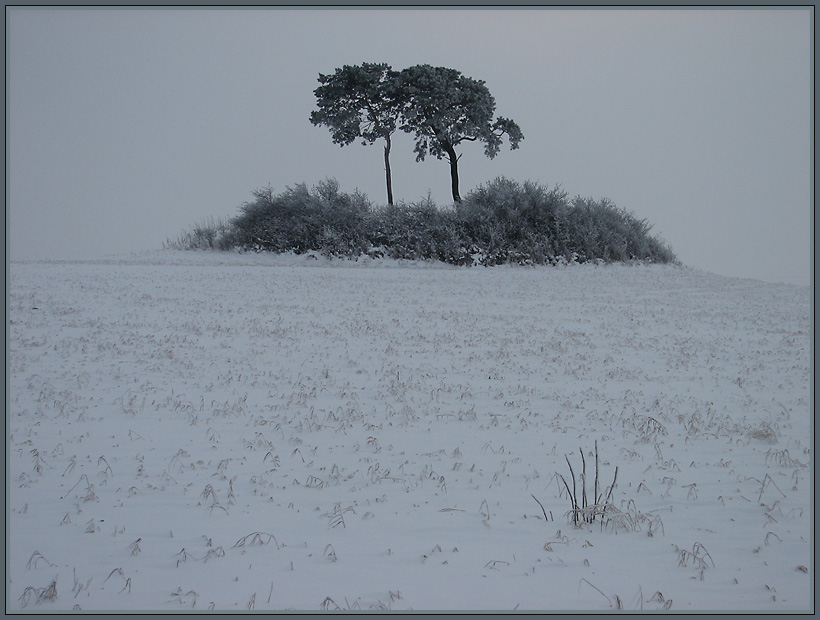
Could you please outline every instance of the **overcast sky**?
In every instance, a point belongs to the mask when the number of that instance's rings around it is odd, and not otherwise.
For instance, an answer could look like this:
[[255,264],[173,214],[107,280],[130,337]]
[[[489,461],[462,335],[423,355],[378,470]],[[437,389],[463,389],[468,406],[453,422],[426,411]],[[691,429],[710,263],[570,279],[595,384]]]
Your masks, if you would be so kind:
[[[485,83],[497,101],[496,113],[516,120],[526,137],[516,152],[504,145],[495,160],[486,159],[479,144],[464,143],[460,163],[461,195],[498,176],[560,186],[572,196],[606,197],[654,225],[653,232],[668,242],[684,264],[721,274],[808,285],[810,281],[812,16],[809,9],[746,10],[364,9],[35,9],[7,8],[7,218],[10,260],[95,257],[154,249],[201,220],[236,216],[253,189],[272,185],[277,192],[302,181],[310,186],[327,177],[337,178],[343,191],[362,190],[376,203],[386,202],[381,145],[333,145],[328,129],[309,123],[318,76],[346,64],[386,62],[396,69],[423,63],[454,68]],[[430,194],[440,205],[450,202],[448,163],[431,158],[416,164],[411,135],[395,134],[391,164],[396,200],[414,201]]]

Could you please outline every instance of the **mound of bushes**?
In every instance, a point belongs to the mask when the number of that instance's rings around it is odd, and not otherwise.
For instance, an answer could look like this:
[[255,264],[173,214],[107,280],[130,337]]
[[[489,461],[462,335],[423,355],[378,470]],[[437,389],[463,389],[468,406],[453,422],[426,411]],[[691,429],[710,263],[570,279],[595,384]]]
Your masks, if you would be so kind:
[[325,180],[311,189],[301,183],[276,195],[270,187],[253,192],[254,200],[241,206],[239,215],[228,221],[196,226],[168,246],[181,248],[307,253],[313,251],[329,257],[355,258],[363,255],[416,260],[436,260],[456,265],[543,264],[597,261],[641,261],[665,263],[677,261],[667,244],[650,235],[651,225],[605,199],[571,198],[560,188],[549,189],[532,181],[521,183],[501,177],[470,192],[463,201],[447,208],[439,208],[429,197],[417,202],[375,207],[362,192],[342,193],[336,180]]

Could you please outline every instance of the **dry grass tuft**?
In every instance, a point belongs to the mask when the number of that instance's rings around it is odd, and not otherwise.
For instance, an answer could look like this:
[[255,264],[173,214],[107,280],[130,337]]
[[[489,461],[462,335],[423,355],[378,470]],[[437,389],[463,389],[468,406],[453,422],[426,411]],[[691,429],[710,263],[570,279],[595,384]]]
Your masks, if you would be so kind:
[[766,463],[772,462],[782,467],[789,468],[804,468],[808,466],[796,459],[792,459],[787,449],[779,451],[769,450],[766,454]]
[[629,532],[641,531],[644,524],[648,525],[648,536],[652,537],[660,530],[663,534],[664,528],[660,516],[652,513],[643,513],[637,510],[634,500],[630,499],[623,508],[622,510],[610,504],[604,507],[605,511],[601,509],[601,516],[602,528],[606,527],[614,529],[622,528]]
[[759,426],[747,432],[748,437],[770,443],[777,443],[778,439],[778,435],[776,431],[772,426],[765,422],[762,422]]
[[30,586],[26,588],[23,593],[19,598],[19,600],[23,609],[28,605],[32,598],[34,598],[36,603],[39,604],[45,601],[53,601],[57,598],[56,579],[53,579],[49,585],[43,588],[34,588]]
[[245,546],[264,545],[268,544],[273,540],[278,550],[280,546],[274,535],[269,533],[256,531],[242,537],[234,544],[232,548],[240,548]]
[[592,502],[588,502],[587,491],[587,469],[583,449],[579,449],[582,462],[581,483],[582,487],[580,497],[578,493],[576,476],[569,458],[565,454],[565,459],[569,468],[573,483],[571,491],[567,480],[559,473],[570,500],[571,508],[567,513],[572,519],[573,524],[577,527],[583,522],[592,523],[599,515],[602,519],[611,506],[610,499],[617,480],[618,470],[616,466],[612,484],[606,490],[606,495],[599,490],[599,463],[597,441],[595,441],[595,476],[594,480]]
[[711,556],[704,546],[700,542],[696,542],[693,546],[691,551],[685,549],[681,549],[675,546],[679,557],[678,565],[685,567],[691,564],[696,568],[704,569],[710,567],[715,567],[715,564]]
[[340,525],[344,528],[347,528],[344,520],[344,513],[351,512],[356,513],[352,506],[342,509],[340,503],[336,503],[332,511],[322,514],[323,517],[329,518],[329,527],[334,528]]
[[[329,596],[324,599],[319,608],[324,611],[331,610],[339,610],[343,609]],[[331,609],[331,605],[333,606]]]

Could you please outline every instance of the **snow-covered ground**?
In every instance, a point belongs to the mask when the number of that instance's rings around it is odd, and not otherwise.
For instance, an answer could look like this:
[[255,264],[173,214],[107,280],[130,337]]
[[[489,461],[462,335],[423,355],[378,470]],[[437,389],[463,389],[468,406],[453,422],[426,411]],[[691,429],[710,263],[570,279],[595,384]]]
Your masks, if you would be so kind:
[[[463,268],[386,261],[334,262],[306,257],[166,250],[84,262],[13,263],[9,266],[7,458],[7,610],[402,610],[813,610],[810,288],[733,279],[675,266],[599,266]],[[573,525],[568,489],[575,495],[588,521]],[[596,497],[611,504],[603,515],[593,509]]]

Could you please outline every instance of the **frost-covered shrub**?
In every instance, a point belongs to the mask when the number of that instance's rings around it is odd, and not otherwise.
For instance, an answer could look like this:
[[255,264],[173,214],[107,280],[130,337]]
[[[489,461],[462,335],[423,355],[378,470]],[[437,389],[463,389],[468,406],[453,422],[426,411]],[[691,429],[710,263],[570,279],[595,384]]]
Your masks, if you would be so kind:
[[568,202],[566,193],[559,186],[551,189],[530,181],[521,183],[500,177],[471,192],[457,209],[470,241],[486,257],[488,264],[507,262],[542,264],[546,263],[600,260],[607,261],[651,260],[658,262],[672,262],[676,259],[670,249],[649,235],[651,225],[604,199],[599,201],[577,197]]
[[544,264],[552,261],[555,256],[561,253],[557,223],[558,212],[565,206],[566,193],[558,187],[551,190],[530,181],[521,184],[503,177],[499,177],[469,193],[458,209],[459,217],[463,222],[470,242],[484,258],[485,264],[497,264],[508,262]]
[[253,192],[254,200],[243,205],[240,214],[229,222],[196,228],[182,237],[172,247],[231,249],[302,253],[313,251],[332,257],[384,256],[396,259],[435,260],[457,265],[546,264],[594,261],[632,261],[675,262],[671,248],[649,235],[650,225],[611,203],[608,199],[575,198],[570,201],[560,186],[552,189],[531,181],[520,183],[500,176],[469,193],[462,202],[445,209],[439,208],[430,197],[414,203],[402,203],[375,208],[364,194],[357,191],[351,194],[341,192],[337,181],[328,178],[311,189],[304,184],[296,185],[277,195],[270,186]]
[[368,198],[359,192],[348,194],[340,192],[338,183],[334,180],[327,180],[320,183],[311,190],[304,184],[298,184],[277,195],[268,187],[254,192],[255,201],[243,205],[241,214],[231,221],[236,231],[235,244],[241,248],[281,252],[294,252],[298,254],[310,251],[319,251],[330,256],[357,256],[366,250],[365,222],[370,206]]
[[453,264],[465,264],[468,259],[468,252],[465,246],[459,221],[454,212],[439,209],[429,197],[424,200],[409,204],[389,205],[378,210],[371,216],[370,233],[370,242],[372,246],[381,248],[382,254],[391,258],[421,260],[436,260]]
[[625,210],[614,205],[610,200],[605,198],[598,201],[588,198],[575,197],[567,209],[562,210],[560,215],[562,228],[572,233],[568,240],[569,250],[578,254],[580,261],[602,259],[608,262],[636,260],[652,260],[658,262],[673,262],[674,257],[670,249],[649,235],[652,226],[644,219],[639,219]]
[[167,240],[164,245],[167,248],[190,250],[227,250],[233,248],[235,231],[231,223],[225,220],[211,218],[200,223],[196,224],[189,230],[182,233],[174,240]]

